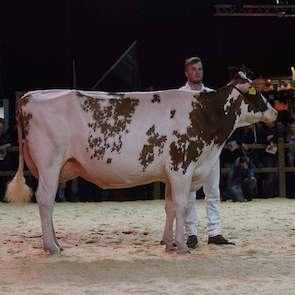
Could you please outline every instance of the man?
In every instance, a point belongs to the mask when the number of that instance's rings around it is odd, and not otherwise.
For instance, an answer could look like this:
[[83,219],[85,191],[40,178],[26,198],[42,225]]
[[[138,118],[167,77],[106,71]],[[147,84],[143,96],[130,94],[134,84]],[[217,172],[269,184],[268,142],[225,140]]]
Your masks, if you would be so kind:
[[[218,159],[211,171],[206,181],[203,185],[203,188],[205,195],[206,206],[208,222],[207,230],[208,234],[208,244],[234,244],[225,239],[221,234],[220,215],[220,191],[219,187],[220,175],[220,161]],[[182,90],[195,91],[204,91],[206,92],[214,90],[204,86],[202,82],[203,78],[203,69],[201,59],[197,57],[192,57],[185,60],[185,75],[187,79],[187,83],[183,87],[179,88]],[[197,232],[197,216],[195,202],[196,192],[191,192],[186,221],[186,228],[188,235],[187,246],[191,248],[196,248],[198,243]]]

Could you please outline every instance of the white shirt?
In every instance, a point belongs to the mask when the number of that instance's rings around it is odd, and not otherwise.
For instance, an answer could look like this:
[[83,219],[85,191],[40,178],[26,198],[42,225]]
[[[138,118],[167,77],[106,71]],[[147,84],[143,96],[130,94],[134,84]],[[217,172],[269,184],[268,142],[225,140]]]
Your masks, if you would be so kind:
[[207,92],[214,91],[214,90],[208,87],[205,87],[203,83],[201,83],[201,89],[199,90],[193,90],[190,86],[188,82],[183,86],[178,89],[181,90],[194,91],[198,91],[203,92],[201,91]]

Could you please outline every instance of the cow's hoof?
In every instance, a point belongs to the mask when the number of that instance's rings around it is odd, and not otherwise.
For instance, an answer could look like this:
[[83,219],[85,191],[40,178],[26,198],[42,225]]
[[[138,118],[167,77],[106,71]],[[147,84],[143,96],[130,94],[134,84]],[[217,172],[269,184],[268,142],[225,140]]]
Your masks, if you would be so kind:
[[177,248],[177,254],[182,254],[180,255],[189,254],[191,253],[187,247],[183,247],[181,248]]
[[170,245],[166,244],[165,251],[165,252],[170,253],[171,252],[175,252],[176,251],[176,247],[172,244]]
[[58,249],[59,247],[60,251],[64,251],[64,249],[59,243],[58,245]]
[[60,250],[60,251],[64,251],[64,248],[58,243],[56,244],[57,246]]
[[49,254],[52,255],[60,256],[61,254],[61,247],[55,246],[51,247],[44,247],[44,251]]

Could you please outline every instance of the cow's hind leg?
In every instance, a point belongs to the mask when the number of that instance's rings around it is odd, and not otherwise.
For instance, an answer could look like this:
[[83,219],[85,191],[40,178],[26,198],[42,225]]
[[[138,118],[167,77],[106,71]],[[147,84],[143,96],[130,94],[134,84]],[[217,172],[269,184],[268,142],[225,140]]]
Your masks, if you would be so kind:
[[54,228],[53,222],[52,220],[52,225],[54,237],[55,241],[57,245],[60,249],[60,251],[61,251],[65,250],[63,248],[59,243],[57,239],[56,234]]
[[38,204],[40,216],[43,235],[43,240],[44,250],[50,252],[50,254],[60,254],[61,248],[56,241],[53,225],[52,216],[56,193],[58,185],[59,170],[56,171],[51,168],[45,173],[46,177],[42,177],[39,173],[39,181],[37,190],[36,197]]
[[188,247],[185,242],[184,233],[185,219],[187,211],[188,205],[188,201],[191,185],[191,175],[178,176],[180,175],[170,175],[171,194],[176,216],[176,228],[175,239],[177,246],[177,253],[182,254],[189,253]]
[[171,190],[170,184],[167,183],[165,187],[165,204],[166,220],[164,232],[162,241],[163,241],[166,246],[166,252],[175,251],[175,248],[173,244],[173,225],[175,217],[175,209],[172,201]]

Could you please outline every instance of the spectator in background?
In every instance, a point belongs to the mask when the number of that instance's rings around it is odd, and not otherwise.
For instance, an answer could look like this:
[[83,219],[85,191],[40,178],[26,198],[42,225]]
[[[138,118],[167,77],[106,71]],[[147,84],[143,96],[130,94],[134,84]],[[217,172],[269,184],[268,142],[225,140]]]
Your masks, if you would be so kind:
[[[17,124],[16,119],[9,127],[7,130],[8,137],[9,137],[11,141],[11,145],[14,147],[17,147],[18,145],[18,137]],[[14,152],[10,152],[9,155],[11,162],[11,171],[17,171],[18,167],[18,154],[15,150]],[[27,180],[27,177],[26,178]]]
[[243,131],[243,135],[242,140],[244,144],[253,144],[255,141],[255,136],[254,132],[255,126],[254,124],[243,128],[242,129]]
[[250,201],[254,198],[252,197],[257,197],[258,193],[257,184],[257,179],[255,175],[256,169],[254,162],[250,157],[246,155],[244,163],[241,164],[243,171],[242,171],[244,178],[243,176],[242,186],[242,190],[247,200]]
[[243,128],[240,128],[235,131],[228,140],[225,147],[227,148],[227,149],[223,151],[224,164],[227,168],[229,167],[233,167],[237,158],[241,156],[243,154],[242,151],[243,132]]
[[[7,153],[7,148],[11,147],[11,139],[7,133],[5,131],[5,123],[4,119],[0,118],[0,171],[6,171],[11,169],[11,159],[9,153]],[[6,188],[6,185],[9,180],[9,177],[5,176],[0,176],[0,200],[3,200]]]
[[[295,173],[293,172],[289,172],[291,173],[287,173],[287,195],[290,197],[295,198]],[[293,144],[295,144],[295,122],[294,122],[290,124],[288,133],[287,134],[286,139],[286,143]],[[295,167],[295,148],[288,148],[287,151],[287,156],[286,158],[287,162],[287,166],[291,167]]]
[[[258,124],[257,141],[258,143],[266,145],[266,149],[261,151],[260,156],[260,161],[263,167],[277,167],[277,149],[276,145],[278,141],[278,137],[283,135],[284,130],[274,122],[270,122],[268,123]],[[274,197],[278,195],[278,189],[277,172],[270,173],[266,173],[262,178],[262,186],[260,194],[263,197]]]
[[[223,200],[230,199],[237,201],[244,201],[247,199],[251,200],[255,193],[248,194],[252,190],[247,189],[248,184],[243,184],[246,177],[249,174],[244,172],[238,172],[240,164],[240,160],[246,156],[250,163],[255,167],[254,162],[254,153],[256,152],[249,149],[248,144],[252,144],[255,143],[255,134],[254,130],[255,126],[253,125],[251,126],[237,129],[228,140],[226,146],[228,148],[223,150],[222,155],[223,166],[227,168],[228,172],[223,179],[224,181],[223,189],[224,193],[223,196]],[[254,185],[253,182],[255,177],[253,176],[251,179],[252,186]],[[256,178],[255,180],[255,189],[256,187]],[[243,173],[239,176],[237,176],[241,173]],[[241,182],[238,184],[239,180]]]
[[227,176],[226,187],[225,191],[226,196],[234,201],[238,201],[242,202],[253,199],[251,198],[257,195],[256,191],[257,187],[256,179],[254,175],[256,168],[253,160],[254,156],[254,152],[250,149],[249,150],[248,144],[251,144],[255,142],[254,126],[250,126],[245,128],[241,128],[235,131],[228,141],[226,146],[228,147],[227,152],[224,153],[225,157],[225,166],[228,168],[229,172]]
[[228,194],[233,201],[243,202],[252,200],[253,197],[257,195],[257,182],[255,176],[256,167],[251,159],[245,154],[236,159],[233,169],[231,169],[229,174],[228,189]]
[[277,123],[279,122],[280,124],[279,123],[279,128],[283,128],[286,133],[287,129],[286,126],[291,123],[292,123],[292,118],[290,112],[287,110],[283,110],[278,112]]
[[13,123],[13,124],[10,125],[7,131],[7,135],[8,133],[10,140],[11,138],[11,142],[12,146],[18,146],[18,138],[17,123],[15,119]]
[[9,135],[5,132],[5,122],[3,118],[0,118],[0,147],[2,147],[2,151],[5,151],[5,147],[7,148],[11,146],[11,139]]
[[249,146],[249,145],[257,143],[256,134],[256,125],[252,125],[250,126],[244,127],[243,130],[242,147],[244,151],[250,159],[256,165],[257,162],[259,157],[258,150],[256,149],[251,149]]

